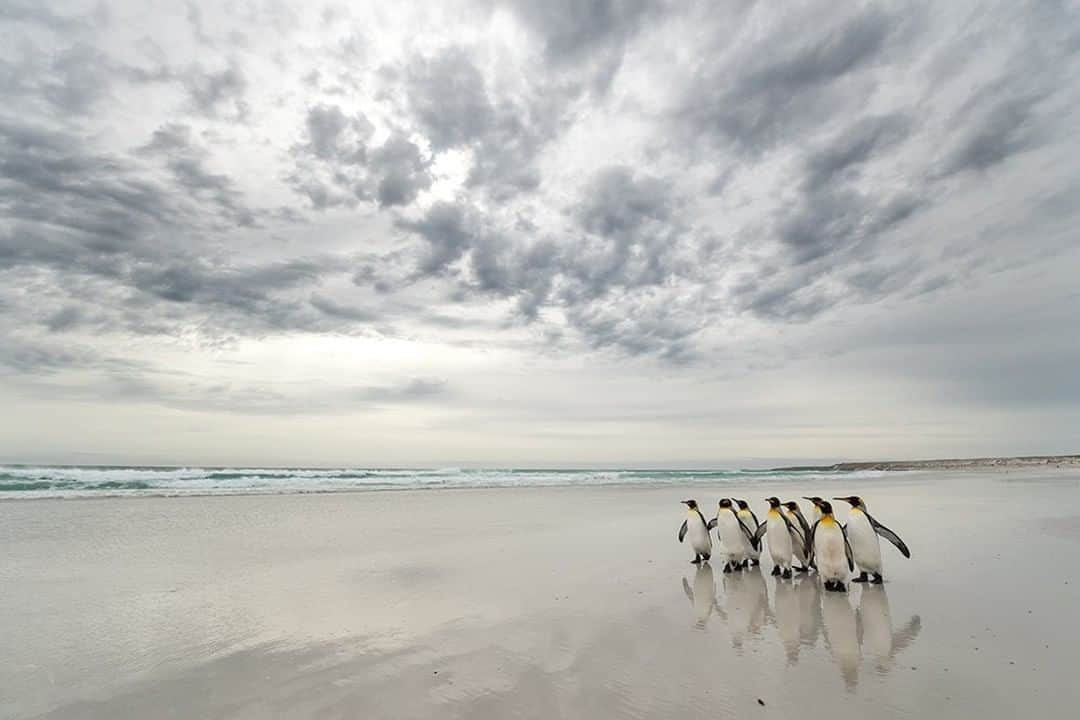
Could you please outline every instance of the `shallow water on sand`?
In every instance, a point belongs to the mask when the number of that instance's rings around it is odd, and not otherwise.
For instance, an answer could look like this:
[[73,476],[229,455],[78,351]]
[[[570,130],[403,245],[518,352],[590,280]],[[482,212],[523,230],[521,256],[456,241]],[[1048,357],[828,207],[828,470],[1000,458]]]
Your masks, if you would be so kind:
[[[754,716],[852,718],[978,714],[993,718],[1071,709],[1080,699],[1073,676],[1080,625],[1073,617],[1080,598],[1080,473],[1027,472],[897,476],[851,487],[838,480],[793,489],[791,484],[676,488],[544,488],[347,494],[330,496],[157,498],[0,503],[0,718],[113,718],[175,717],[598,718]],[[724,575],[718,565],[694,567],[675,535],[691,493],[710,514],[720,493],[745,497],[760,511],[773,489],[784,495],[861,493],[877,518],[901,534],[913,551],[909,561],[885,544],[886,585],[825,594],[812,576],[785,581],[757,571]]]

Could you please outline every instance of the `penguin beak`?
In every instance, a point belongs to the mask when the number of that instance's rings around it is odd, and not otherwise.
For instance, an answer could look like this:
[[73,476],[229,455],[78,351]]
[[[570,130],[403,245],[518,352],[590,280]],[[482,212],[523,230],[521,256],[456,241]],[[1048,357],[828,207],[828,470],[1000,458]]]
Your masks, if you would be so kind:
[[687,500],[683,500],[685,501],[680,501],[681,504],[684,504],[688,506],[690,505],[691,501]]
[[854,506],[855,504],[854,498],[850,497],[835,497],[832,499],[837,500],[844,501]]

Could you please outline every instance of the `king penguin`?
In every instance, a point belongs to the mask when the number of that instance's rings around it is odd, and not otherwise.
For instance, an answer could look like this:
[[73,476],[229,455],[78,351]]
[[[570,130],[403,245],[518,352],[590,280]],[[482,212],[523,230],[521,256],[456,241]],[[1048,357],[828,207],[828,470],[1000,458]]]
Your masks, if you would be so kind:
[[844,529],[834,517],[831,504],[826,501],[821,501],[819,507],[822,516],[811,528],[809,557],[810,563],[815,563],[827,591],[846,592],[846,583],[847,573],[853,570],[852,549],[848,542]]
[[707,524],[709,529],[715,527],[725,556],[724,573],[728,573],[747,566],[749,560],[747,548],[754,545],[753,534],[740,520],[737,515],[731,499],[723,497],[718,504],[717,516]]
[[755,540],[759,542],[764,535],[768,534],[768,543],[770,556],[773,562],[772,575],[779,575],[788,580],[792,577],[792,559],[793,555],[792,536],[793,524],[781,511],[779,498],[771,497],[767,499],[769,507],[765,522],[759,526],[755,534]]
[[[745,500],[733,499],[737,506],[737,516],[740,520],[749,530],[752,536],[756,533],[761,524],[756,515]],[[748,546],[747,551],[748,556],[751,565],[759,565],[761,552],[760,544]]]
[[796,501],[785,502],[782,511],[793,524],[797,526],[797,532],[794,528],[791,533],[792,537],[794,557],[800,565],[793,568],[796,572],[809,572],[809,567],[806,552],[806,545],[810,532],[810,526],[800,509]]
[[[852,582],[870,582],[877,584],[883,583],[881,550],[878,536],[884,537],[896,547],[905,558],[910,558],[910,550],[897,534],[874,519],[867,511],[866,505],[860,497],[855,495],[833,499],[846,501],[851,507],[845,528],[855,562],[861,572]],[[869,581],[868,574],[873,574],[873,579]]]
[[820,504],[824,502],[823,498],[817,496],[809,497],[804,496],[803,499],[809,500],[812,504],[809,521],[809,525],[812,527],[821,517]]
[[708,526],[694,499],[680,501],[688,507],[688,516],[679,529],[678,538],[681,543],[688,534],[690,539],[690,544],[695,553],[695,558],[690,562],[696,564],[710,559],[712,551],[712,542]]

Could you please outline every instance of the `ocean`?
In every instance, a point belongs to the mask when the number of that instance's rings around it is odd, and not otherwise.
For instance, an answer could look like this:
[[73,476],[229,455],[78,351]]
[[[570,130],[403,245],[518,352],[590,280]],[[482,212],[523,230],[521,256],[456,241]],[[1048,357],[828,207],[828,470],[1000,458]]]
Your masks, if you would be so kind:
[[736,469],[732,470],[550,469],[480,469],[310,468],[99,466],[52,466],[0,465],[0,499],[253,494],[288,494],[427,489],[625,485],[673,485],[792,481],[805,482],[844,478],[850,480],[882,476],[882,471],[758,470]]

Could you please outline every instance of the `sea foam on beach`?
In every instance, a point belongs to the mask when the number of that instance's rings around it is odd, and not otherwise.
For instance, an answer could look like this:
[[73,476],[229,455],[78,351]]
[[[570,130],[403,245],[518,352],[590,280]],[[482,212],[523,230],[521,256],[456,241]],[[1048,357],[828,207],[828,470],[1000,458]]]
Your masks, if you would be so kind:
[[167,495],[287,494],[407,489],[526,487],[743,483],[759,481],[785,481],[814,482],[827,479],[878,477],[883,471],[842,472],[783,470],[646,470],[483,469],[273,468],[86,466],[45,466],[9,465],[0,467],[0,499],[9,499]]

